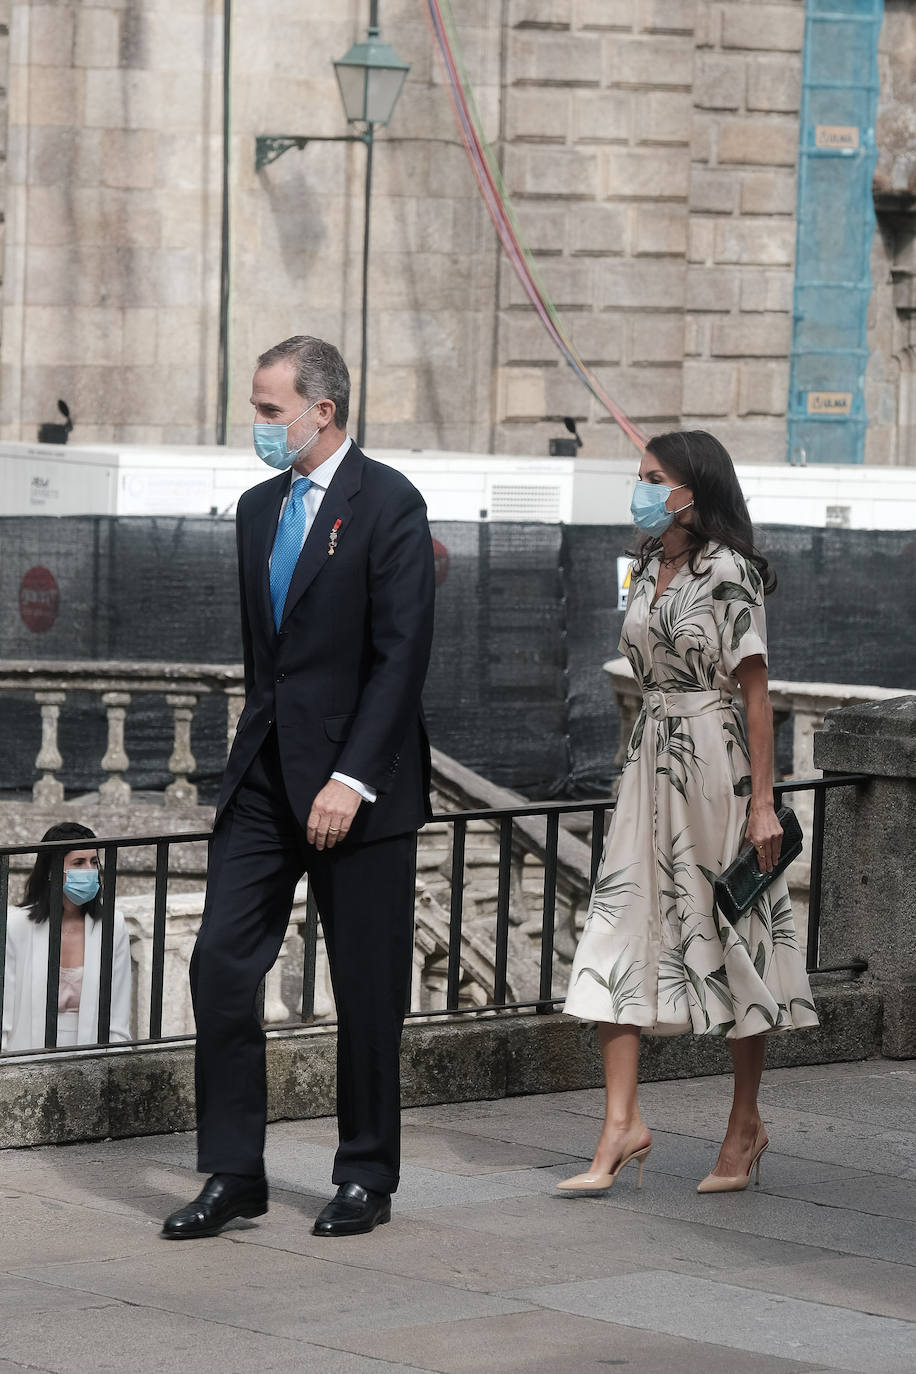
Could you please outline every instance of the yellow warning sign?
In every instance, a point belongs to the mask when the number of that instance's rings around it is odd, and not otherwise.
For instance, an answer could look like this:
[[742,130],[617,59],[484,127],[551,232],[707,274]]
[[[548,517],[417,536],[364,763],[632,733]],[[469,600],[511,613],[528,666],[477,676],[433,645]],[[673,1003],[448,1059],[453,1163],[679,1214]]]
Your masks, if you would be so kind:
[[619,611],[626,610],[632,571],[632,563],[630,559],[625,557],[617,557],[618,599],[617,607]]

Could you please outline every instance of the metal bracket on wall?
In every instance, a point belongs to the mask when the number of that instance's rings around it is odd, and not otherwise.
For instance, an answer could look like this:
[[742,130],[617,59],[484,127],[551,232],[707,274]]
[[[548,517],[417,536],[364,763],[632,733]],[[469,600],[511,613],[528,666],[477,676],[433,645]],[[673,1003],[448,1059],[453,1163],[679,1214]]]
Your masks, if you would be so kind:
[[346,135],[328,136],[260,135],[255,138],[255,167],[256,173],[275,161],[292,148],[303,149],[310,142],[325,142],[338,141],[367,143],[368,133],[356,133]]

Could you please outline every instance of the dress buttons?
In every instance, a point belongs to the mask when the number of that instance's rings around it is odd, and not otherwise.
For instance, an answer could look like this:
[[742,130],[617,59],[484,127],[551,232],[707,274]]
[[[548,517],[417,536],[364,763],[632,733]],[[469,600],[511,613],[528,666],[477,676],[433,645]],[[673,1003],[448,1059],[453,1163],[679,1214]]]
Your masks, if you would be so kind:
[[276,680],[278,683],[282,683],[286,679],[286,675],[283,671],[277,675]]

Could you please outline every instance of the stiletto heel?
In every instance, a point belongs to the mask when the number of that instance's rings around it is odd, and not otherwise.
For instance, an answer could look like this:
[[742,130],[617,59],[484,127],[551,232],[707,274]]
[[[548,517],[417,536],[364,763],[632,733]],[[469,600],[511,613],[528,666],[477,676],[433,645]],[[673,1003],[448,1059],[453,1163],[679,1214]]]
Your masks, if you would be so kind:
[[644,1164],[652,1148],[650,1144],[630,1153],[623,1158],[611,1173],[582,1173],[562,1181],[556,1185],[558,1190],[570,1192],[604,1192],[610,1188],[623,1168],[633,1160],[638,1161],[637,1189],[641,1189]]
[[730,1176],[718,1175],[711,1173],[704,1178],[697,1187],[697,1193],[709,1193],[745,1190],[749,1185],[752,1173],[755,1174],[755,1186],[759,1186],[761,1162],[762,1156],[768,1147],[769,1140],[765,1140],[757,1149],[750,1162],[746,1175]]

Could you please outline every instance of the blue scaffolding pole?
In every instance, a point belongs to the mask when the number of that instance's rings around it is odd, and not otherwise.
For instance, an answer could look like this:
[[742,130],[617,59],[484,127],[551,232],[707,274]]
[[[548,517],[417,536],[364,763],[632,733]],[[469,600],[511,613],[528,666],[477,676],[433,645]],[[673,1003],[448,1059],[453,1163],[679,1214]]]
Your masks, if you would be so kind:
[[867,311],[871,288],[870,259],[875,223],[872,195],[878,89],[878,44],[884,0],[807,0],[800,132],[796,254],[788,418],[788,462],[793,463],[864,463],[867,420],[864,389],[867,360]]

